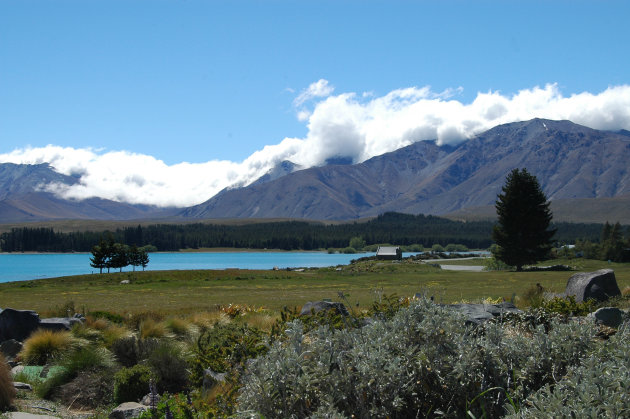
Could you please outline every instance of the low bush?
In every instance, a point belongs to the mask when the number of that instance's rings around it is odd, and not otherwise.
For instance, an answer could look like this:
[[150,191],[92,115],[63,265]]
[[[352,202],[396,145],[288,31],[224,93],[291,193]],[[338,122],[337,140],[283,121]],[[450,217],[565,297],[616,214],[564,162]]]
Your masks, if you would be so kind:
[[267,354],[252,360],[245,369],[238,404],[239,411],[255,411],[265,417],[310,417],[317,414],[395,418],[424,416],[471,417],[498,417],[505,414],[505,406],[512,403],[516,406],[545,385],[550,385],[580,363],[581,358],[593,351],[598,342],[594,339],[597,329],[592,322],[567,322],[551,317],[548,328],[536,325],[527,333],[513,333],[513,329],[501,324],[488,323],[473,329],[465,325],[465,318],[449,308],[436,305],[427,299],[420,299],[399,310],[391,317],[372,321],[362,327],[337,330],[324,326],[306,332],[300,319],[290,322],[286,329],[286,338],[276,340]]
[[184,346],[164,341],[155,348],[149,356],[148,362],[156,376],[156,386],[159,393],[167,392],[172,394],[184,390],[188,385],[189,371],[186,356],[187,351]]
[[594,310],[596,303],[594,300],[589,300],[577,303],[574,296],[569,296],[567,297],[555,297],[549,300],[544,300],[541,305],[541,307],[548,312],[574,316],[585,316]]
[[111,350],[118,362],[120,362],[123,366],[128,367],[138,364],[141,360],[146,360],[159,344],[159,340],[154,338],[150,339],[138,339],[134,336],[125,336],[113,342],[111,346]]
[[73,347],[77,343],[70,332],[55,332],[47,330],[38,330],[31,335],[24,343],[22,350],[19,355],[20,359],[27,365],[45,365],[53,359]]
[[16,395],[16,391],[13,385],[13,381],[10,369],[4,356],[0,352],[0,410],[4,411],[9,409],[12,407],[14,399]]
[[563,378],[553,383],[547,383],[536,392],[532,394],[523,402],[520,411],[513,406],[506,406],[509,418],[554,417],[598,418],[603,417],[612,418],[627,417],[630,410],[630,393],[628,389],[630,377],[630,330],[627,326],[621,328],[606,344],[602,344],[597,350],[590,354],[578,365],[572,366]]
[[137,401],[149,393],[149,385],[151,381],[155,379],[155,375],[149,366],[140,364],[128,368],[123,368],[114,375],[114,399],[115,403],[122,403],[132,401]]

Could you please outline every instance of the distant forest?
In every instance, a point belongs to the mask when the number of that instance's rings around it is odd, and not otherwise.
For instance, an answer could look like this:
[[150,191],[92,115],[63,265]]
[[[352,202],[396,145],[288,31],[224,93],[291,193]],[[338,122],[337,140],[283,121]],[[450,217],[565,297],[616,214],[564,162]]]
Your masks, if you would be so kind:
[[[367,222],[354,222],[330,225],[298,221],[261,223],[244,225],[190,224],[159,224],[147,226],[128,227],[111,231],[61,233],[49,228],[16,228],[0,235],[0,250],[6,252],[88,252],[103,238],[111,238],[116,242],[138,247],[150,245],[161,251],[218,247],[237,248],[300,250],[310,250],[347,247],[352,237],[361,237],[367,245],[380,244],[408,245],[419,244],[429,248],[433,245],[462,244],[473,249],[486,249],[492,244],[491,234],[494,223],[489,221],[461,222],[433,216],[385,213]],[[555,238],[561,244],[573,243],[579,239],[598,243],[602,229],[601,224],[556,223],[557,232]]]

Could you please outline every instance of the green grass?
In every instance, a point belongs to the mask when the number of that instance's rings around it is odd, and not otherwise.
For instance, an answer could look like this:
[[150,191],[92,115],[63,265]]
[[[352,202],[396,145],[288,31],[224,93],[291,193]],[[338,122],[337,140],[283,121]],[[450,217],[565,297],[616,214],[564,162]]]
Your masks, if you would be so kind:
[[[510,298],[514,293],[521,296],[527,288],[539,283],[546,289],[557,292],[563,292],[571,272],[462,272],[448,271],[418,263],[371,261],[355,265],[345,266],[339,272],[334,268],[314,269],[298,272],[263,270],[211,270],[130,272],[74,276],[0,284],[0,307],[35,310],[45,316],[47,312],[52,314],[72,300],[77,311],[105,310],[125,315],[146,312],[159,312],[165,314],[186,314],[213,309],[219,305],[242,304],[278,311],[284,306],[302,306],[305,302],[327,298],[339,301],[339,292],[348,295],[347,302],[365,308],[380,295],[412,296],[419,291],[435,298],[436,302],[473,301],[488,298]],[[579,271],[592,271],[603,268],[614,268],[620,289],[630,286],[630,264],[620,264],[589,260],[575,259],[547,261],[541,265],[566,264],[577,267]],[[131,284],[122,286],[119,281],[130,278]]]

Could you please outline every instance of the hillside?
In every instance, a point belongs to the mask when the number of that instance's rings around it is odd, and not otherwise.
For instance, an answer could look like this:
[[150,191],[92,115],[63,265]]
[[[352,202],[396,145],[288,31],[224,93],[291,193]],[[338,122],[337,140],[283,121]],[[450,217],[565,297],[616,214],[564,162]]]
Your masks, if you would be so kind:
[[[270,181],[225,191],[201,204],[184,210],[178,215],[195,218],[249,218],[284,217],[328,220],[367,217],[390,211],[443,215],[469,208],[493,205],[509,171],[515,168],[526,168],[538,178],[544,191],[552,201],[630,196],[630,138],[623,134],[591,129],[571,122],[535,119],[530,121],[500,125],[461,144],[455,148],[439,146],[432,142],[419,142],[355,165],[328,165],[294,172]],[[603,212],[598,220],[607,219],[607,205],[596,207]],[[625,216],[623,209],[620,215],[617,210],[611,217]]]

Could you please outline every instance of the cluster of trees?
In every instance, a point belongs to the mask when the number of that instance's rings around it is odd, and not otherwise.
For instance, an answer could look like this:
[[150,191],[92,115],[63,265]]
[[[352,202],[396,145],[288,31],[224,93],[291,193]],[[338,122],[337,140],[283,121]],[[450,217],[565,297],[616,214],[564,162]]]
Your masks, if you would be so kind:
[[574,250],[585,257],[593,259],[606,260],[617,262],[630,262],[630,228],[628,228],[624,239],[623,228],[618,221],[613,225],[607,222],[602,229],[601,235],[599,243],[594,243],[586,240],[577,242]]
[[[88,252],[105,235],[111,235],[114,241],[131,246],[153,245],[161,251],[175,251],[187,248],[209,248],[214,247],[299,250],[309,250],[347,247],[351,239],[357,237],[367,246],[388,243],[402,246],[421,245],[428,248],[436,244],[446,246],[450,243],[459,243],[471,248],[488,248],[492,243],[493,221],[459,222],[435,216],[401,214],[392,212],[383,214],[367,222],[354,222],[330,224],[296,221],[259,223],[242,225],[210,224],[198,223],[181,225],[163,224],[122,228],[112,232],[95,231],[62,233],[49,228],[15,228],[0,235],[0,250],[7,252],[35,251],[40,252]],[[562,243],[574,243],[578,240],[599,241],[602,224],[555,223],[556,239]]]
[[91,251],[92,255],[90,259],[90,264],[93,268],[97,268],[101,274],[106,267],[108,274],[111,268],[118,269],[122,272],[122,268],[131,265],[134,271],[136,267],[141,266],[144,270],[149,263],[148,248],[143,247],[139,249],[136,245],[130,246],[121,243],[117,243],[112,240],[105,241],[102,238],[99,243],[93,247]]

